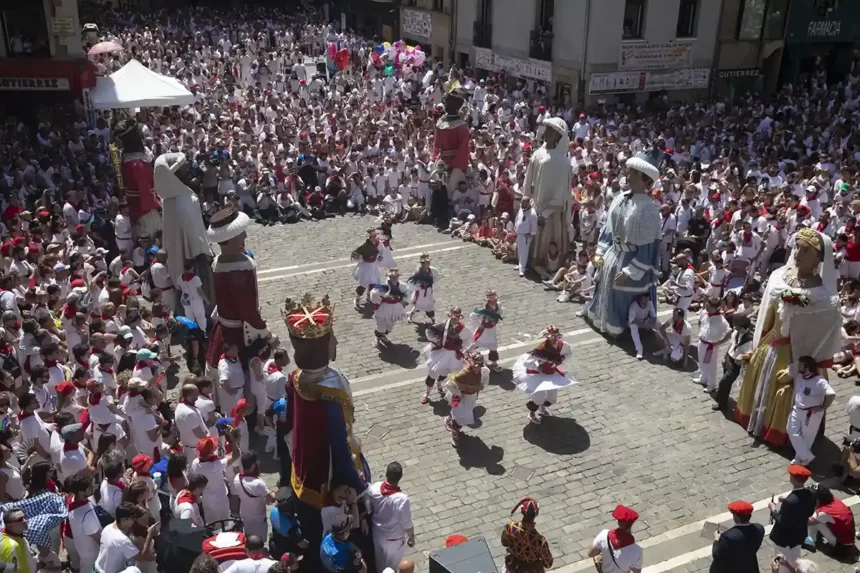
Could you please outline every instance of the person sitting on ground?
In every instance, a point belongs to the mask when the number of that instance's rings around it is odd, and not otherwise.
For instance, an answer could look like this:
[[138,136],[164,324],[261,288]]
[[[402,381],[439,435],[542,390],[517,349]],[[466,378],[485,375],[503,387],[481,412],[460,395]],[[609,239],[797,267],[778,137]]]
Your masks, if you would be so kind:
[[804,545],[813,549],[818,548],[836,557],[847,557],[852,552],[856,551],[854,542],[855,528],[855,520],[852,512],[841,499],[835,498],[828,488],[819,485],[816,490],[816,497],[817,507],[808,524],[808,535]]

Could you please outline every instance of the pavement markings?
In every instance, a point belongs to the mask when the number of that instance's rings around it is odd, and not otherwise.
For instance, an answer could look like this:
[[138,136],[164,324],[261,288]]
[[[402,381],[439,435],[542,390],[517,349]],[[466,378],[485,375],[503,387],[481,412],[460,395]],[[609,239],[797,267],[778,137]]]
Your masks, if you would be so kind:
[[[329,265],[322,263],[311,265],[319,267],[313,269],[304,271],[275,276],[266,277],[257,279],[259,283],[280,280],[293,277],[319,273],[337,269],[354,267],[356,265],[355,261],[343,264]],[[462,245],[439,249],[432,249],[414,253],[407,254],[406,256],[400,255],[400,259],[410,259],[419,257],[422,253],[435,254],[455,251],[467,248],[470,245]],[[395,256],[401,253],[401,251],[396,251]],[[446,245],[451,243],[442,243]],[[317,266],[319,265],[327,265],[325,266]]]
[[[412,385],[424,381],[426,377],[418,377],[407,380],[400,379],[403,375],[420,369],[405,369],[401,368],[391,372],[369,375],[351,380],[351,386],[355,397]],[[604,338],[590,328],[580,328],[564,334],[566,341],[573,346],[575,352],[576,348],[601,342],[605,342]],[[500,355],[499,365],[505,365],[512,364],[519,358],[521,349],[534,345],[536,340],[532,339],[501,346],[497,349]],[[666,318],[672,315],[672,310],[668,310],[657,313],[657,318]]]
[[[295,270],[305,268],[331,265],[333,264],[342,263],[343,259],[337,259],[313,263],[309,263],[262,270],[258,270],[258,276],[272,273]],[[451,244],[451,240],[443,242],[422,245],[418,245],[400,248],[394,251],[395,257],[399,254],[405,251],[409,251],[427,249]]]
[[[732,521],[732,514],[728,511],[706,519],[695,522],[647,539],[638,544],[644,549],[668,542],[693,533],[699,534],[707,522],[719,524]],[[643,568],[642,573],[664,573],[697,560],[710,557],[712,550],[712,542],[700,537],[699,539],[706,545],[697,549],[683,553],[677,556]],[[556,573],[576,573],[594,568],[593,560],[588,558],[552,571]],[[768,498],[753,503],[754,511],[759,511],[767,508],[772,499]],[[851,507],[860,503],[860,496],[855,495],[843,500],[847,507]],[[768,535],[772,529],[773,525],[765,525],[765,534]],[[785,496],[791,492],[786,492],[775,497]],[[647,551],[644,555],[647,561]]]

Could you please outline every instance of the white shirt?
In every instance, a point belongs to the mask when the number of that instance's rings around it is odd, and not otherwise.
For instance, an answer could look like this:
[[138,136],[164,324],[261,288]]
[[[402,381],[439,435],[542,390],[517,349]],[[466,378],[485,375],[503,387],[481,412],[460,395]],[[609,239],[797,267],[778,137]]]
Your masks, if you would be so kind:
[[99,505],[112,516],[115,517],[117,507],[122,501],[123,490],[115,485],[111,484],[104,478],[100,486],[100,492],[101,498],[99,502]]
[[730,326],[722,314],[716,314],[710,317],[704,309],[700,313],[700,322],[699,339],[701,342],[716,343],[722,340],[730,330]]
[[207,476],[208,482],[203,491],[203,497],[210,502],[223,498],[224,503],[228,503],[228,491],[224,479],[224,475],[227,465],[227,458],[220,458],[213,461],[202,462],[198,459],[193,460],[190,467],[190,474]]
[[410,502],[407,495],[403,492],[399,492],[385,496],[381,494],[381,481],[370,486],[368,490],[372,507],[372,520],[374,535],[379,535],[381,539],[392,540],[401,539],[405,536],[407,531],[413,527]]
[[115,523],[106,527],[102,532],[99,552],[95,564],[95,569],[100,573],[120,573],[130,566],[135,564],[139,551],[132,541],[116,527]]
[[95,505],[90,501],[88,504],[77,508],[69,512],[69,523],[74,540],[74,547],[80,556],[92,558],[97,556],[99,552],[99,543],[92,539],[91,535],[98,534],[102,529],[95,511]]
[[184,403],[179,403],[175,410],[175,422],[179,432],[180,439],[184,446],[188,448],[195,448],[200,439],[194,434],[194,429],[198,427],[205,431],[207,430],[205,423],[199,411],[195,408],[193,408]]
[[853,396],[848,402],[847,409],[849,420],[850,425],[860,430],[860,396]]
[[258,477],[253,478],[247,477],[243,479],[240,475],[236,475],[233,484],[233,492],[238,495],[240,502],[240,516],[244,519],[248,518],[255,519],[265,519],[267,514],[266,509],[266,497],[268,493],[268,489],[265,483]]
[[225,570],[224,573],[265,573],[277,562],[267,558],[255,559],[248,558],[236,561]]
[[184,502],[182,503],[177,503],[174,508],[174,517],[178,519],[186,519],[191,520],[193,524],[201,527],[205,525],[201,515],[198,503]]
[[646,306],[642,307],[638,302],[634,301],[629,308],[628,317],[628,322],[631,324],[638,320],[645,320],[649,318],[656,318],[656,312],[653,303],[649,300]]
[[66,451],[64,448],[65,444],[62,444],[59,458],[60,460],[60,473],[64,479],[83,471],[87,468],[87,460],[83,449],[79,443],[77,450],[70,450]]
[[153,285],[162,290],[166,290],[173,287],[172,279],[170,277],[167,266],[157,261],[151,265],[150,269]]
[[517,213],[515,223],[515,230],[518,235],[536,235],[538,230],[537,220],[538,221],[537,215],[533,207],[527,211],[520,209]]
[[801,409],[808,409],[814,407],[823,405],[825,400],[826,396],[835,396],[835,392],[833,389],[823,377],[817,374],[810,377],[806,378],[799,374],[795,376],[794,387],[794,407]]
[[685,268],[679,275],[676,281],[679,286],[674,287],[675,294],[680,297],[691,297],[694,293],[694,271],[689,268]]
[[231,389],[235,390],[243,388],[245,383],[245,377],[241,362],[238,360],[233,361],[221,358],[218,363],[219,379],[220,382],[227,382],[227,386]]
[[609,530],[604,528],[596,537],[592,545],[601,550],[603,569],[603,573],[628,573],[632,568],[641,569],[643,564],[643,553],[641,548],[638,544],[634,543],[619,549],[613,548],[610,556],[610,544],[608,538]]
[[[752,338],[747,342],[743,344],[739,344],[741,337],[740,333],[738,331],[734,331],[731,338],[728,354],[731,358],[737,360],[740,355],[750,353],[752,352]],[[849,416],[850,418],[850,411]]]

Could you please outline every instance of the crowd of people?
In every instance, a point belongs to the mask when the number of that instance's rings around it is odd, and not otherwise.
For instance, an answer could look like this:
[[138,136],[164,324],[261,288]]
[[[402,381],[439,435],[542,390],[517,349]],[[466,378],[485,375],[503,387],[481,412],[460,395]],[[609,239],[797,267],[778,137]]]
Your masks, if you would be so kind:
[[[354,253],[357,310],[365,297],[374,307],[374,346],[386,346],[395,325],[423,313],[429,320],[425,404],[434,390],[453,407],[444,424],[456,448],[488,378],[500,369],[496,328],[505,315],[495,291],[467,319],[456,306],[437,324],[434,291],[442,275],[427,255],[402,283],[392,247],[393,225],[413,221],[491,249],[495,257],[572,303],[599,330],[617,338],[629,329],[637,359],[646,359],[645,343],[671,367],[685,368],[694,354],[698,383],[714,397],[714,410],[728,410],[733,383],[742,378],[733,419],[770,445],[793,447],[792,484],[802,491],[821,424],[836,395],[823,372],[860,377],[860,208],[856,123],[860,114],[860,58],[842,78],[828,78],[823,67],[804,82],[786,86],[769,99],[750,93],[736,101],[673,102],[664,97],[642,106],[600,102],[587,111],[568,101],[550,101],[546,85],[467,69],[447,69],[432,60],[418,67],[386,65],[372,42],[323,22],[315,15],[254,8],[229,13],[197,8],[144,14],[104,12],[94,16],[100,39],[118,42],[124,50],[92,57],[101,74],[110,74],[132,58],[184,83],[197,99],[190,107],[141,110],[132,118],[106,114],[89,126],[81,109],[54,112],[34,127],[21,118],[7,121],[0,136],[2,269],[0,276],[0,488],[4,502],[0,560],[24,573],[61,570],[60,555],[82,573],[154,572],[165,556],[155,549],[169,518],[222,526],[213,549],[232,552],[228,566],[207,550],[193,565],[193,571],[410,571],[414,564],[401,559],[416,540],[408,496],[399,489],[404,470],[394,461],[374,485],[363,467],[315,491],[297,486],[298,463],[284,439],[295,427],[295,403],[308,399],[300,382],[288,378],[289,353],[274,336],[244,344],[213,333],[214,304],[208,276],[191,257],[171,272],[166,229],[149,233],[139,199],[126,193],[113,146],[118,143],[147,169],[161,155],[169,172],[181,168],[214,244],[234,240],[243,230],[222,219],[225,205],[264,226],[371,211],[380,218]],[[853,515],[821,487],[808,499],[801,493],[772,509],[777,525],[778,569],[808,571],[799,551],[803,544],[845,551],[854,543]],[[554,325],[512,370],[527,399],[528,420],[537,425],[557,400],[557,390],[575,382],[558,367],[573,354]],[[539,502],[527,497],[517,506],[524,518],[504,527],[507,571],[544,571],[552,566],[551,548],[535,528]],[[613,514],[620,526],[599,533],[590,551],[607,572],[641,570],[644,555],[631,534],[636,512],[620,505]],[[714,562],[719,572],[753,563],[764,532],[742,528],[715,541]],[[834,473],[847,479],[860,478],[860,396],[847,402],[852,425]],[[331,336],[329,319],[284,312],[299,368],[305,342]],[[281,460],[281,489],[272,492],[260,476],[260,458],[248,445],[253,431],[266,441],[264,454]],[[347,67],[319,66],[331,43],[350,53]],[[729,507],[740,527],[749,523],[752,505],[739,501]],[[177,404],[167,400],[168,384],[186,367]],[[300,508],[310,500],[321,509],[319,525]],[[227,529],[235,515],[243,521],[242,539]],[[128,133],[140,134],[141,148],[130,148]],[[327,313],[325,301],[301,308]],[[297,326],[308,319],[320,332]],[[332,402],[352,403],[337,393]]]

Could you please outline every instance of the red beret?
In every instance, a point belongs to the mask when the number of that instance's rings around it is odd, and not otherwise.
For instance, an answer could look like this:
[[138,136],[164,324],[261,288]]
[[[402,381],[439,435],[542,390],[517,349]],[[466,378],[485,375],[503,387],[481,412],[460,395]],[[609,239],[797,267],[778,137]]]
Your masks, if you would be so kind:
[[145,454],[137,454],[133,459],[131,464],[133,469],[138,473],[142,473],[146,472],[152,467],[153,461],[151,457]]
[[75,232],[79,234],[83,233],[84,229],[84,226],[81,224],[79,224],[75,226]]
[[728,504],[728,510],[732,513],[738,515],[745,516],[749,516],[753,513],[754,509],[753,505],[743,500],[735,501]]
[[468,538],[462,535],[458,534],[453,534],[448,536],[445,543],[446,548],[461,544],[467,542]]
[[539,106],[538,111],[539,114],[542,114],[546,112],[546,107],[544,106]]
[[634,510],[622,505],[618,505],[612,513],[612,517],[618,521],[623,522],[633,523],[639,518],[639,514]]
[[803,466],[795,464],[788,465],[788,472],[791,476],[799,479],[804,481],[812,476],[812,472],[810,470]]
[[30,245],[28,248],[28,252],[31,253],[38,253],[39,251],[39,247],[34,245]]
[[13,245],[18,246],[19,246],[25,243],[26,239],[22,236],[17,236],[13,241]]
[[81,288],[86,286],[84,279],[79,278],[72,281],[71,280],[70,287],[73,288]]
[[64,396],[71,393],[76,389],[73,383],[67,381],[63,381],[57,385],[55,389],[57,393]]

